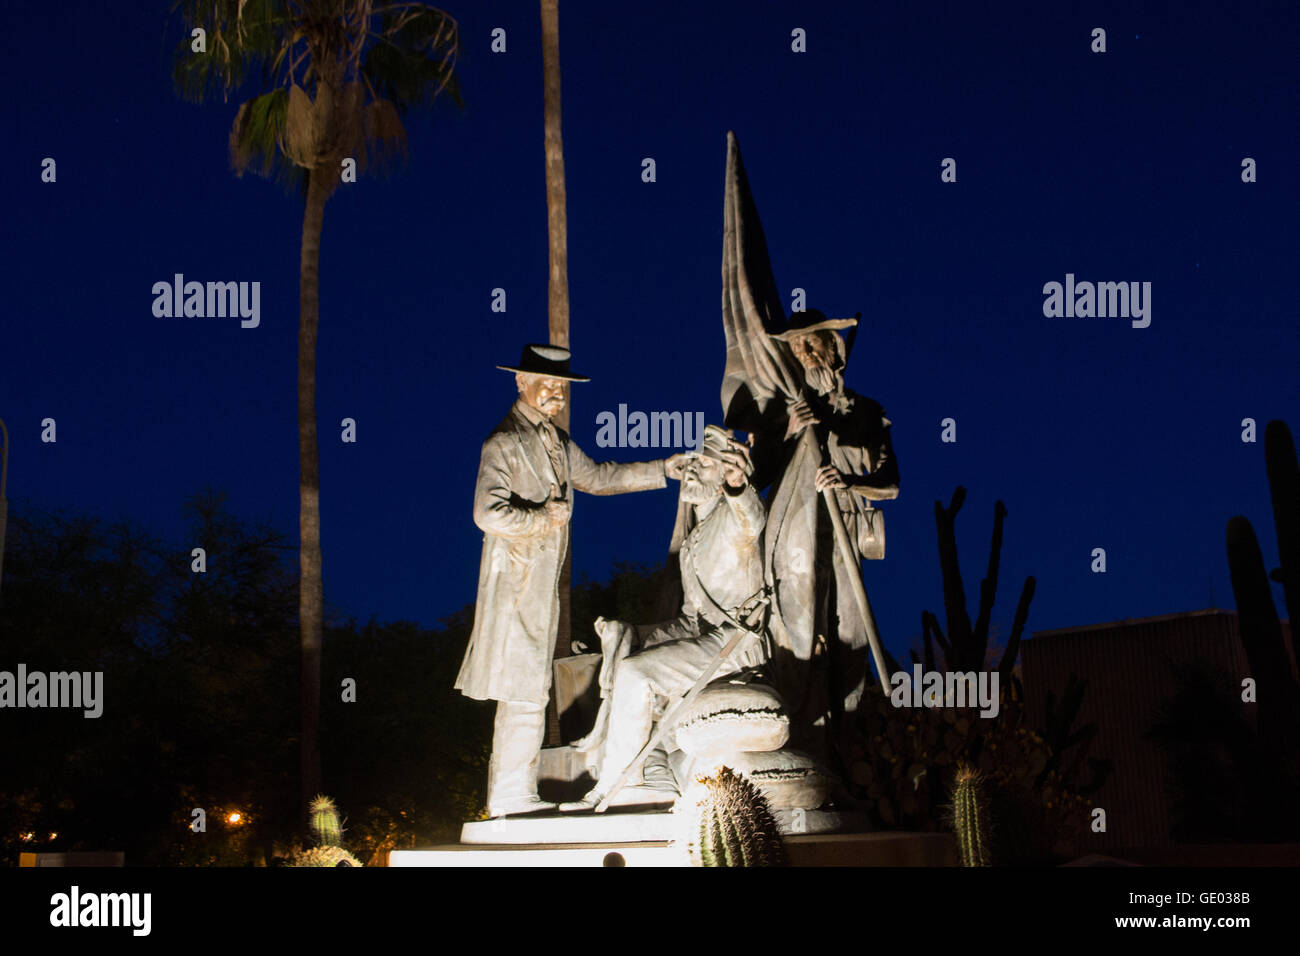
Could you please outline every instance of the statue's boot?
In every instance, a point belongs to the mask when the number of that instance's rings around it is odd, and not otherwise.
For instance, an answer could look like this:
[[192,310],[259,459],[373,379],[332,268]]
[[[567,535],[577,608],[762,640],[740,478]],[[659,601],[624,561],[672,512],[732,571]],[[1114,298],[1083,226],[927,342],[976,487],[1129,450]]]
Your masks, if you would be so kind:
[[662,745],[653,750],[647,757],[642,771],[645,787],[652,791],[668,794],[675,797],[679,791],[677,778],[671,765],[666,751]]
[[577,801],[570,801],[559,804],[559,811],[563,813],[574,812],[580,812],[594,810],[604,797],[604,793],[594,788]]
[[488,806],[488,813],[490,817],[512,816],[547,811],[552,811],[558,808],[556,803],[546,801],[534,794],[503,800]]
[[538,782],[541,744],[544,738],[545,722],[545,706],[528,702],[503,701],[499,703],[494,730],[493,747],[488,766],[487,811],[491,818],[555,810],[557,805],[538,797]]
[[[662,807],[671,806],[676,800],[677,794],[676,790],[667,790],[648,784],[627,785],[619,790],[612,802],[611,806]],[[590,791],[580,800],[561,803],[559,809],[561,813],[592,811],[604,799],[605,791],[598,786]]]

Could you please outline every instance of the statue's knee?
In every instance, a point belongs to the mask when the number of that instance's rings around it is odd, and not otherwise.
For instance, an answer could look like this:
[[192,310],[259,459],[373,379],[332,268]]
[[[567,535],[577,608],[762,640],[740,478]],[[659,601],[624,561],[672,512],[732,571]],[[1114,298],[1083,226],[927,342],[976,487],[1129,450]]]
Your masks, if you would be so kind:
[[643,695],[648,692],[650,681],[634,657],[623,661],[615,680],[615,694],[624,696]]

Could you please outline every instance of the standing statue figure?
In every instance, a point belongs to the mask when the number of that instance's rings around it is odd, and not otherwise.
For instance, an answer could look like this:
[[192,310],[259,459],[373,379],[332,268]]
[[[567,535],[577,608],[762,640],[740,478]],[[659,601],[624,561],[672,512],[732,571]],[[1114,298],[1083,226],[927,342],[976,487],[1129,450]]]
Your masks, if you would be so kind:
[[[803,377],[800,395],[768,402],[754,440],[755,484],[771,487],[764,562],[776,596],[772,630],[777,647],[771,671],[792,717],[792,735],[810,749],[819,749],[813,729],[857,709],[869,674],[867,624],[853,596],[851,576],[861,575],[861,558],[884,558],[884,533],[881,515],[870,502],[898,497],[899,474],[890,436],[890,423],[880,405],[843,385],[847,348],[838,330],[855,326],[855,318],[828,319],[820,312],[813,310],[792,314],[787,329],[771,337],[791,352]],[[837,548],[823,490],[833,489],[855,559],[849,567]],[[803,439],[805,429],[813,429],[814,441]]]
[[[685,512],[686,531],[679,553],[684,603],[676,620],[643,628],[620,621],[597,620],[604,657],[600,681],[604,698],[593,732],[573,746],[596,765],[596,784],[581,800],[560,805],[563,812],[596,809],[649,742],[657,714],[692,688],[738,632],[743,632],[735,646],[717,665],[711,676],[721,677],[764,664],[770,653],[766,631],[751,629],[750,613],[765,597],[761,538],[767,511],[748,478],[752,469],[747,449],[722,428],[707,426],[699,453],[691,453],[681,478],[680,503]],[[634,787],[641,786],[649,775],[637,772],[628,781]]]
[[515,373],[519,399],[483,444],[473,506],[474,521],[484,534],[473,631],[455,687],[470,698],[498,700],[488,775],[487,810],[494,817],[556,808],[537,795],[537,779],[558,626],[558,581],[569,538],[570,489],[604,495],[663,488],[668,477],[680,477],[685,455],[641,463],[594,462],[550,419],[564,407],[563,383],[590,380],[570,372],[568,349],[546,345],[526,345],[518,367],[497,366]]
[[721,394],[725,425],[754,435],[755,485],[770,488],[764,548],[768,584],[773,590],[771,629],[775,648],[769,671],[791,719],[791,745],[823,757],[834,766],[845,723],[838,716],[857,707],[865,688],[868,652],[875,659],[882,687],[887,687],[886,660],[861,574],[861,558],[883,558],[883,523],[870,501],[897,497],[898,475],[887,420],[879,404],[844,388],[843,371],[852,347],[840,338],[839,330],[857,327],[857,319],[828,319],[819,312],[798,312],[788,320],[773,271],[760,218],[734,133],[728,133],[723,219],[722,320],[727,347]]

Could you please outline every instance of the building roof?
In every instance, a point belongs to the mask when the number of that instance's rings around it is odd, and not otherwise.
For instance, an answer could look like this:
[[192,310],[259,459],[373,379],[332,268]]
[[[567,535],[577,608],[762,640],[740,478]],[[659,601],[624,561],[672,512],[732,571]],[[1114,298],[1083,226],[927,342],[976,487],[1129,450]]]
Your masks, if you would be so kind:
[[1146,625],[1213,616],[1236,618],[1236,610],[1210,608],[1148,617],[1123,619],[1118,621],[1106,622],[1043,630],[1033,632],[1033,638],[1086,632],[1090,633],[1103,630]]

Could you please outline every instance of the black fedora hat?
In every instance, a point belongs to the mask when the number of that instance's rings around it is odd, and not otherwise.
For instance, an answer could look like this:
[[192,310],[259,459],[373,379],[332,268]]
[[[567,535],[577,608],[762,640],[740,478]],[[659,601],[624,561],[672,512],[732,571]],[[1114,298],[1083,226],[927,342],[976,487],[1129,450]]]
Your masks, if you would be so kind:
[[589,377],[571,373],[569,367],[571,354],[569,350],[562,347],[544,344],[529,344],[524,346],[518,366],[495,366],[500,369],[514,372],[540,375],[578,382],[590,381]]
[[794,336],[820,330],[837,330],[856,326],[858,321],[855,317],[832,319],[827,317],[821,312],[816,309],[793,313],[789,318],[788,327],[782,332],[773,334],[773,338],[783,341],[788,341]]

